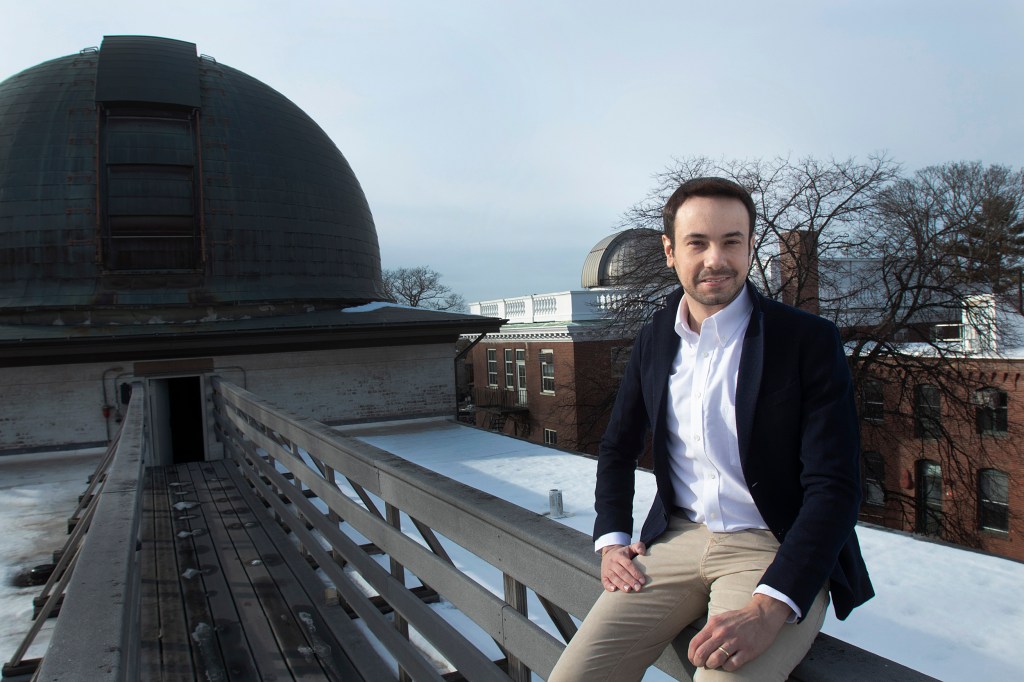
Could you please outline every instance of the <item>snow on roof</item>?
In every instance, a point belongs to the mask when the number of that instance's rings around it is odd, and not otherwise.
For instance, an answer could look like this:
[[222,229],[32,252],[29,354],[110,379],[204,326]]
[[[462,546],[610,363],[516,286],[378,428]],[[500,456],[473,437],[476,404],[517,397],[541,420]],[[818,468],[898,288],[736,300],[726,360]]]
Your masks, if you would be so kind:
[[376,301],[359,306],[355,306],[341,309],[342,313],[355,313],[370,312],[384,308],[397,308],[417,310],[422,310],[424,309],[383,301]]

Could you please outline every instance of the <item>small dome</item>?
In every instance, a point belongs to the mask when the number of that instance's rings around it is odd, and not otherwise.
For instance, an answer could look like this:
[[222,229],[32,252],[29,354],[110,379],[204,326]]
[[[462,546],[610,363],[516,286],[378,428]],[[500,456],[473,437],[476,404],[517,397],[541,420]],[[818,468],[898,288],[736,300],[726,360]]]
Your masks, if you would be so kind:
[[95,48],[32,67],[0,83],[0,311],[143,307],[246,306],[305,302],[358,303],[384,299],[378,241],[370,209],[356,176],[338,148],[311,118],[278,92],[242,72],[197,54],[194,43],[144,36],[110,36]]
[[619,285],[628,274],[652,259],[663,260],[661,237],[661,232],[648,228],[634,228],[618,232],[604,238],[593,247],[586,258],[583,268],[581,282],[583,288],[611,287]]

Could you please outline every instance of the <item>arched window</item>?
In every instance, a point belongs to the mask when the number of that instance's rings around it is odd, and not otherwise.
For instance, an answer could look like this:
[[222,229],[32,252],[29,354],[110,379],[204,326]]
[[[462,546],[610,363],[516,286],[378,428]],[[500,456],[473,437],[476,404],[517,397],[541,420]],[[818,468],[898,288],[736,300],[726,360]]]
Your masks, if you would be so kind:
[[1008,500],[1009,478],[1005,472],[993,469],[983,469],[978,472],[978,521],[980,529],[1003,532],[1009,532],[1009,519]]
[[1004,391],[994,388],[988,387],[974,392],[973,401],[975,405],[975,411],[977,434],[999,434],[1006,433],[1008,429],[1008,394]]

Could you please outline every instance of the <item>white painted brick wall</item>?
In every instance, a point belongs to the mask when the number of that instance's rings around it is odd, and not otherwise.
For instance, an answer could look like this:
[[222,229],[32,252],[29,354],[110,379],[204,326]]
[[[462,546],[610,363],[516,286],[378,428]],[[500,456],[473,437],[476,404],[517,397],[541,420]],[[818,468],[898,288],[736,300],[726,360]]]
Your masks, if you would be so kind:
[[[216,357],[216,374],[290,410],[329,423],[348,423],[430,416],[447,416],[455,413],[454,350],[452,343],[375,348]],[[107,402],[117,404],[116,384],[131,380],[131,376],[116,377],[132,370],[132,362],[121,362],[0,369],[0,453],[107,441],[107,427],[101,411],[104,402],[102,377],[105,371],[120,365],[125,371],[106,371]],[[119,427],[112,413],[109,423],[111,434]]]
[[[104,402],[101,379],[104,371],[117,364],[105,364],[66,365],[0,369],[0,451],[52,445],[106,442],[107,436],[102,410]],[[107,372],[107,400],[112,403],[116,400],[111,394],[115,376],[121,372]],[[118,427],[111,414],[110,424],[112,434]]]

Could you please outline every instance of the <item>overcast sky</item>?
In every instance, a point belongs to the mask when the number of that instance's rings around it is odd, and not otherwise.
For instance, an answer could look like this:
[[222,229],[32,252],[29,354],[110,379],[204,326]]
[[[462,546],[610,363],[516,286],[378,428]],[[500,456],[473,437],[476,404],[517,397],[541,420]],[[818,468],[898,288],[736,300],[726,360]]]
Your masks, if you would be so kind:
[[883,151],[910,170],[957,159],[1020,166],[1024,147],[1024,57],[1024,4],[1018,0],[898,0],[731,2],[619,2],[608,0],[437,0],[291,1],[0,0],[0,79],[46,60],[100,44],[104,35],[157,35],[196,43],[198,51],[254,76],[286,95],[319,123],[346,156],[360,180],[375,217],[384,267],[429,265],[443,273],[445,281],[470,301],[578,288],[583,261],[590,248],[617,226],[624,211],[648,192],[653,174],[689,154],[726,158],[787,156],[859,157]]

